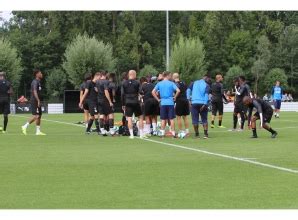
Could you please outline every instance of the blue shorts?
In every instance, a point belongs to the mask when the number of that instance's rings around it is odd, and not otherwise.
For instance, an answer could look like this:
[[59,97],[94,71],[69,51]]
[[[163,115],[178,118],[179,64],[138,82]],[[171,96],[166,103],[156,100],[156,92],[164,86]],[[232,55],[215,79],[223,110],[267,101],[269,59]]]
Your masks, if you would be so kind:
[[274,100],[274,105],[275,109],[278,109],[278,111],[281,107],[281,100]]
[[200,104],[192,104],[191,110],[192,122],[193,125],[198,125],[200,117],[201,117],[201,121],[203,125],[208,123],[208,105]]
[[162,105],[160,108],[160,119],[163,120],[170,120],[175,118],[176,117],[175,112],[174,105]]

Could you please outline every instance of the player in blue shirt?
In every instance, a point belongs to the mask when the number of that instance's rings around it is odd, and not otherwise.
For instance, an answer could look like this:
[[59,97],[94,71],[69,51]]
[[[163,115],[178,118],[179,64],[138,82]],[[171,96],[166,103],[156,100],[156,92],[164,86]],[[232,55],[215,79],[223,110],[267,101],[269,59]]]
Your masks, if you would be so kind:
[[199,122],[199,116],[201,116],[201,120],[203,125],[204,131],[204,139],[208,139],[208,111],[209,93],[210,87],[209,85],[210,77],[207,73],[201,80],[197,80],[191,84],[187,90],[187,98],[191,107],[191,109],[192,123],[194,128],[195,134],[196,137],[199,138],[199,128],[198,130]]
[[175,131],[175,125],[174,121],[175,117],[174,100],[175,101],[177,96],[179,95],[180,91],[174,82],[170,81],[171,76],[169,72],[164,72],[163,75],[163,80],[158,83],[155,87],[152,92],[153,97],[160,103],[160,112],[161,126],[160,135],[163,136],[165,135],[165,129],[166,123],[169,119],[170,120],[171,132],[174,138],[176,136]]
[[280,85],[280,81],[276,81],[276,85],[272,87],[272,91],[271,92],[273,98],[274,104],[274,108],[275,106],[274,112],[275,118],[279,118],[279,115],[281,106],[281,102],[283,93],[283,89]]

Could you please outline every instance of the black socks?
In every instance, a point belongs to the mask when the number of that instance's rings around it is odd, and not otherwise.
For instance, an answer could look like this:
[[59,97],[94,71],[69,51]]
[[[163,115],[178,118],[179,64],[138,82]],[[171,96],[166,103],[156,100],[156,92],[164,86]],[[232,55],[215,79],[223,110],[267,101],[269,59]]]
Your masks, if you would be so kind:
[[5,132],[7,127],[8,121],[8,116],[6,115],[4,115],[4,128],[3,128]]
[[236,129],[237,125],[237,119],[238,121],[237,115],[234,114],[233,117],[233,129]]
[[90,132],[92,126],[94,121],[94,119],[90,119],[88,123],[88,126],[86,132]]

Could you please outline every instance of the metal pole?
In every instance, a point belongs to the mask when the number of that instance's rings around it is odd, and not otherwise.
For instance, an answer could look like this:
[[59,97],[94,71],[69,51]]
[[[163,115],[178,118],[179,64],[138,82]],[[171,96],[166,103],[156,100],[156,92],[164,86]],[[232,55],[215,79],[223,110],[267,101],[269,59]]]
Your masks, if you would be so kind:
[[169,59],[170,53],[169,48],[170,50],[169,46],[170,48],[169,43],[169,11],[166,11],[166,70],[169,71]]

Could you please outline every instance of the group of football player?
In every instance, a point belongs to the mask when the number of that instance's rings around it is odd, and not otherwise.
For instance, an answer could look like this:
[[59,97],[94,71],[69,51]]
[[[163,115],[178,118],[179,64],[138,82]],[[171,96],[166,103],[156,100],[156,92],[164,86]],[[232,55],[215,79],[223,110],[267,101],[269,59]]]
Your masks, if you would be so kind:
[[[121,96],[120,100],[124,119],[122,125],[127,128],[129,138],[133,139],[137,135],[141,138],[147,138],[153,135],[157,135],[161,137],[167,136],[183,138],[189,135],[189,115],[191,115],[191,119],[194,131],[194,138],[200,138],[199,125],[202,125],[204,139],[208,139],[208,113],[211,107],[212,114],[210,127],[215,129],[215,119],[218,112],[218,128],[225,128],[222,124],[224,108],[224,104],[228,103],[222,83],[223,75],[217,72],[213,83],[210,75],[206,74],[200,79],[194,81],[187,85],[181,80],[179,73],[172,73],[167,71],[159,73],[155,76],[137,78],[137,74],[135,70],[131,70],[122,74],[122,80],[120,84]],[[115,75],[104,71],[100,71],[92,75],[88,73],[85,75],[85,79],[81,86],[81,91],[79,107],[83,109],[86,126],[86,134],[91,134],[93,122],[96,127],[95,131],[101,136],[114,135],[118,132],[118,128],[114,124],[114,107],[116,103],[116,99],[117,89]],[[252,138],[257,138],[256,125],[256,121],[260,118],[260,126],[271,132],[272,138],[276,138],[277,132],[271,128],[269,124],[273,114],[273,110],[271,106],[268,102],[252,97],[250,90],[244,76],[239,76],[234,79],[235,88],[234,93],[235,97],[234,101],[233,128],[229,131],[243,131],[246,119],[248,122],[248,128],[252,130],[253,134]],[[177,118],[178,132],[175,129],[175,118]],[[138,128],[136,133],[134,127],[135,123]],[[254,108],[256,113],[252,115]],[[239,129],[236,129],[239,123]]]

